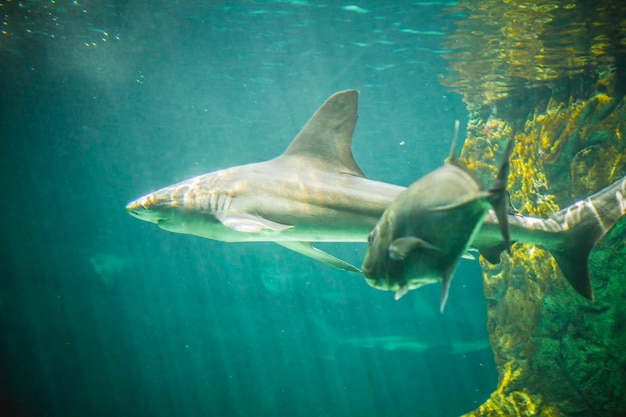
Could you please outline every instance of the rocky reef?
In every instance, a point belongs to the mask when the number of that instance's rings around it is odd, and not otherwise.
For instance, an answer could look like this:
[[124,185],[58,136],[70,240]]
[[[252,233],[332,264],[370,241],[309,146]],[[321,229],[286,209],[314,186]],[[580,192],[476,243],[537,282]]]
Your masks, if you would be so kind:
[[[510,138],[515,141],[509,183],[512,204],[525,216],[547,217],[560,209],[597,191],[626,175],[626,5],[609,1],[466,1],[459,2],[457,12],[465,16],[448,42],[450,69],[456,73],[443,81],[464,96],[470,116],[462,157],[484,178],[493,178],[499,157]],[[595,300],[584,300],[565,280],[551,255],[539,247],[515,244],[512,257],[503,256],[499,265],[493,265],[481,259],[484,272],[484,291],[488,301],[488,327],[499,373],[498,388],[486,402],[467,416],[626,416],[626,281],[626,219],[622,219],[593,249],[589,262]]]

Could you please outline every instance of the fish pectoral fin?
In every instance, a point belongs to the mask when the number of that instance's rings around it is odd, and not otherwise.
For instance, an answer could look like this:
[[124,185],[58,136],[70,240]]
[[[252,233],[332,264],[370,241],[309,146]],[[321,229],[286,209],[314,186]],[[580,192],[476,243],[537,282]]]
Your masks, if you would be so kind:
[[229,213],[215,216],[225,226],[236,231],[244,233],[258,233],[264,230],[278,232],[295,227],[294,226],[281,224],[264,218],[260,216],[247,213]]
[[314,247],[311,242],[291,241],[277,241],[276,243],[284,247],[301,254],[337,268],[361,274],[362,270],[354,266],[319,249]]
[[404,237],[393,240],[389,247],[389,255],[392,260],[397,261],[401,261],[405,259],[409,253],[419,248],[440,251],[440,249],[426,241],[422,239],[412,236]]

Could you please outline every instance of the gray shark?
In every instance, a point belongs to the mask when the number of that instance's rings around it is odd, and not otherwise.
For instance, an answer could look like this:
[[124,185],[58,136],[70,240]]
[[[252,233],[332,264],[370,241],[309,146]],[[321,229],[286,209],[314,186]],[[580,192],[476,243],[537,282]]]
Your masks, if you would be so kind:
[[339,340],[339,344],[359,348],[383,350],[384,351],[402,351],[425,354],[426,353],[444,353],[454,355],[465,355],[490,349],[490,345],[489,340],[483,339],[464,341],[446,341],[444,340],[429,342],[422,341],[415,337],[403,336],[375,336],[371,337],[352,337]]
[[403,187],[367,179],[353,158],[351,146],[357,119],[358,91],[348,90],[333,95],[316,112],[282,155],[270,161],[239,166],[199,176],[162,189],[128,204],[126,208],[130,214],[140,219],[155,223],[165,230],[229,242],[270,241],[336,267],[356,272],[360,269],[312,246],[312,242],[348,242],[365,241],[369,232],[390,202],[402,191]]
[[438,353],[452,355],[465,355],[490,349],[490,343],[488,339],[473,338],[468,340],[460,339],[451,339],[439,337],[430,334],[425,337],[419,337],[415,335],[362,335],[346,336],[340,332],[336,331],[333,325],[314,315],[310,315],[306,318],[311,322],[313,327],[324,336],[324,340],[330,341],[339,346],[363,349],[370,349],[394,352],[399,351],[423,354]]
[[400,194],[385,211],[368,238],[369,246],[362,268],[368,284],[376,288],[396,291],[396,300],[411,290],[441,280],[443,284],[440,310],[444,309],[453,272],[460,259],[468,250],[491,206],[496,215],[506,250],[510,252],[510,240],[507,218],[510,208],[506,186],[509,169],[509,158],[512,148],[512,140],[508,144],[500,170],[491,188],[485,188],[466,165],[455,156],[455,147],[459,124],[457,120],[450,156],[444,165],[421,178]]
[[[312,246],[312,242],[367,242],[370,231],[374,228],[384,211],[405,188],[367,179],[354,160],[351,149],[353,132],[356,126],[358,93],[355,89],[333,94],[316,112],[282,155],[270,161],[234,167],[199,176],[162,189],[131,202],[125,207],[130,215],[156,224],[163,229],[228,242],[271,241],[338,268],[359,272],[358,268]],[[588,254],[597,241],[626,213],[626,177],[588,198],[578,202],[546,219],[531,218],[512,214],[506,216],[512,242],[542,245],[554,255],[563,273],[576,290],[588,298],[592,296],[587,264]],[[492,263],[497,262],[506,246],[495,211],[489,210],[471,245]]]

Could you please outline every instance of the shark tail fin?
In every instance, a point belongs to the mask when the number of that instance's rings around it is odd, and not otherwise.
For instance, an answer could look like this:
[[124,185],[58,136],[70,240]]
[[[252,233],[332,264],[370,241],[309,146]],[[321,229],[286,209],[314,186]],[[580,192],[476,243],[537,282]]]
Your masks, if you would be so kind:
[[593,299],[593,293],[588,272],[588,256],[595,245],[626,213],[626,176],[584,200],[577,202],[554,214],[548,219],[555,227],[563,230],[561,239],[555,244],[545,245],[554,257],[567,280],[580,294],[589,299]]
[[497,176],[489,190],[489,199],[497,217],[501,233],[504,239],[505,244],[505,248],[510,255],[510,250],[511,246],[510,235],[508,221],[508,217],[510,205],[508,192],[506,191],[510,165],[509,159],[513,148],[513,139],[507,145],[499,171]]

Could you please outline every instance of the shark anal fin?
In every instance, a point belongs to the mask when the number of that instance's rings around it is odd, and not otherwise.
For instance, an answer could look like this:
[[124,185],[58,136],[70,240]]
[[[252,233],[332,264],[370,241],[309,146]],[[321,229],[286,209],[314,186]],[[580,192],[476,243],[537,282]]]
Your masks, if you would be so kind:
[[409,253],[419,248],[422,248],[432,250],[439,251],[440,249],[433,245],[419,238],[412,236],[404,237],[393,240],[389,247],[389,255],[392,260],[396,261],[400,261],[405,260]]
[[286,248],[334,267],[361,274],[362,270],[356,267],[317,248],[313,247],[312,242],[288,241],[277,241],[276,243]]
[[290,225],[286,225],[271,221],[260,216],[246,213],[232,213],[230,214],[225,214],[216,216],[219,221],[225,226],[238,232],[247,233],[257,233],[266,230],[278,232],[295,227]]

